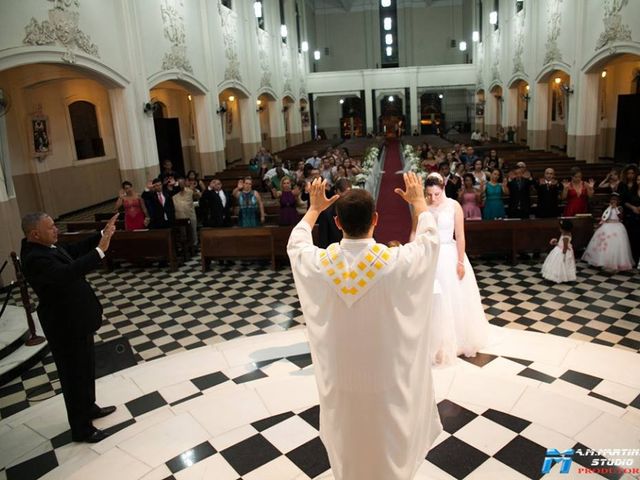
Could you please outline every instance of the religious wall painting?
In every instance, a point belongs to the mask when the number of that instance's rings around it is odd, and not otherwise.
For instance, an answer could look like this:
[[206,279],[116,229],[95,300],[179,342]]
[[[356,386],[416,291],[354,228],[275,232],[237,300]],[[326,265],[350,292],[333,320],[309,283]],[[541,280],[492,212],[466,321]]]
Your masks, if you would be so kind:
[[235,80],[242,82],[240,71],[240,63],[238,54],[237,37],[237,16],[234,11],[224,6],[219,0],[218,3],[218,11],[220,16],[221,22],[224,48],[224,52],[226,60],[226,65],[224,77],[224,81]]
[[288,46],[283,43],[281,47],[282,68],[283,80],[283,91],[288,92],[292,91],[291,80],[292,73],[291,72],[291,65]]
[[168,70],[177,69],[192,73],[194,72],[187,56],[186,38],[183,12],[184,8],[183,0],[164,0],[160,7],[162,16],[164,37],[171,43],[170,51],[165,53],[163,57],[162,70]]
[[621,10],[628,4],[628,0],[606,0],[603,2],[604,8],[604,15],[603,20],[605,31],[601,33],[596,43],[595,50],[599,50],[611,43],[623,41],[632,41],[631,32],[629,26],[622,23],[622,17]]
[[513,22],[514,28],[514,45],[513,66],[512,73],[514,74],[524,72],[523,53],[524,55],[525,25],[525,16],[526,8],[516,14],[515,22]]
[[260,88],[269,87],[267,88],[272,88],[271,79],[272,75],[270,70],[270,35],[262,29],[258,28],[258,38],[259,62],[261,71]]
[[48,20],[43,20],[39,23],[33,16],[25,29],[25,37],[22,44],[35,46],[48,45],[60,45],[66,49],[61,59],[68,63],[76,63],[74,50],[79,50],[89,55],[99,58],[98,47],[91,41],[90,37],[79,28],[79,14],[80,0],[47,0],[53,3],[53,8],[48,11]]
[[30,134],[30,152],[34,157],[43,158],[52,153],[52,148],[50,138],[50,133],[49,120],[48,116],[39,113],[30,116],[29,118]]
[[301,122],[303,127],[305,127],[305,128],[310,126],[310,119],[309,112],[305,110],[301,112]]
[[562,12],[562,4],[563,0],[547,0],[547,40],[545,46],[545,55],[543,63],[545,64],[562,61],[562,55],[558,46],[558,40],[561,28]]

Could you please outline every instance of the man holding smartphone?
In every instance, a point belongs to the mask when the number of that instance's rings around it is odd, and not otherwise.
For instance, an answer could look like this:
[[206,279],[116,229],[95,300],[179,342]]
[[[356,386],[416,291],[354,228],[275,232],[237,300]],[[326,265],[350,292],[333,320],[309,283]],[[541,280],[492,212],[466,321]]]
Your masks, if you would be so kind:
[[94,334],[101,326],[103,309],[91,286],[84,276],[99,267],[110,244],[118,214],[113,216],[102,231],[85,240],[64,246],[56,245],[58,238],[58,230],[52,218],[42,211],[23,216],[22,227],[25,237],[22,242],[21,259],[25,277],[39,298],[37,313],[57,367],[73,441],[95,443],[104,439],[107,435],[93,426],[92,420],[111,414],[116,410],[115,406],[100,408],[95,404],[95,369]]

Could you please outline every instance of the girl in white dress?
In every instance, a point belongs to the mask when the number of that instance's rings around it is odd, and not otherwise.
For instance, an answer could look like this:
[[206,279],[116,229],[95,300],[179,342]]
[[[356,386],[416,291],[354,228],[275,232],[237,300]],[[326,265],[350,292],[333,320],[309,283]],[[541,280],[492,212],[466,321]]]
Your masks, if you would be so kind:
[[576,270],[575,259],[571,241],[571,232],[574,224],[569,220],[562,220],[560,224],[560,237],[552,239],[549,244],[554,246],[553,250],[548,254],[542,267],[542,276],[546,279],[558,283],[568,282],[576,280]]
[[623,271],[633,269],[634,263],[628,235],[625,226],[621,223],[622,210],[619,206],[619,195],[615,192],[611,197],[609,207],[604,211],[600,223],[590,241],[582,257],[583,260],[595,267],[601,267],[607,270],[616,271]]
[[431,173],[426,180],[426,196],[430,211],[436,219],[440,240],[440,246],[437,266],[432,310],[431,349],[431,359],[434,364],[445,365],[453,363],[458,355],[473,357],[487,342],[489,326],[484,313],[479,290],[472,267],[465,253],[464,218],[462,208],[458,202],[445,196],[443,178],[437,173]]

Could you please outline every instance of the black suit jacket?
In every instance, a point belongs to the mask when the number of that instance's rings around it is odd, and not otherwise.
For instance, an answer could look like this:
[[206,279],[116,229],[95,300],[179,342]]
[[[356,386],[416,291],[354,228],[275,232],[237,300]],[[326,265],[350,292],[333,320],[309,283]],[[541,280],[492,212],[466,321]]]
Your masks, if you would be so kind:
[[165,200],[164,207],[160,202],[155,191],[146,191],[141,194],[148,211],[150,219],[150,228],[167,228],[175,223],[175,208],[172,197],[178,190],[170,191],[167,189],[163,189],[163,193]]
[[321,248],[326,248],[333,243],[340,242],[343,237],[342,233],[335,224],[334,217],[336,216],[335,209],[335,205],[332,206],[322,212],[318,218],[319,232],[318,246]]
[[509,204],[510,212],[528,216],[530,209],[530,189],[534,183],[532,179],[524,178],[514,179],[508,182],[509,196]]
[[[101,265],[100,255],[95,249],[102,235],[98,234],[82,241],[57,248],[53,248],[23,240],[21,251],[22,268],[25,277],[39,298],[39,304],[37,310],[39,319],[45,334],[50,342],[71,337],[80,337],[95,332],[101,326],[103,309],[91,286],[85,279],[85,275]],[[71,258],[64,254],[62,247]]]
[[553,218],[559,216],[559,205],[560,185],[558,184],[552,185],[544,183],[542,184],[538,183],[535,187],[538,195],[536,215],[541,218]]
[[226,205],[223,207],[219,194],[213,190],[207,189],[202,195],[199,202],[203,225],[207,227],[227,227],[231,225],[231,205],[233,197],[230,192],[224,192],[226,199]]

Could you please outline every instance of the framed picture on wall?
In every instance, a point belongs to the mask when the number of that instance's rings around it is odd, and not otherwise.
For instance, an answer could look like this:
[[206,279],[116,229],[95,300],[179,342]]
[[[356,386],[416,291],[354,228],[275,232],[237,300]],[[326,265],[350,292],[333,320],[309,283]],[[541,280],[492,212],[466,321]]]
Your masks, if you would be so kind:
[[310,125],[310,121],[309,112],[305,111],[301,112],[301,119],[302,125],[303,127],[307,127]]
[[32,115],[29,120],[31,137],[30,144],[30,149],[32,154],[37,157],[46,156],[52,152],[50,138],[49,121],[48,116],[39,114],[37,115]]

